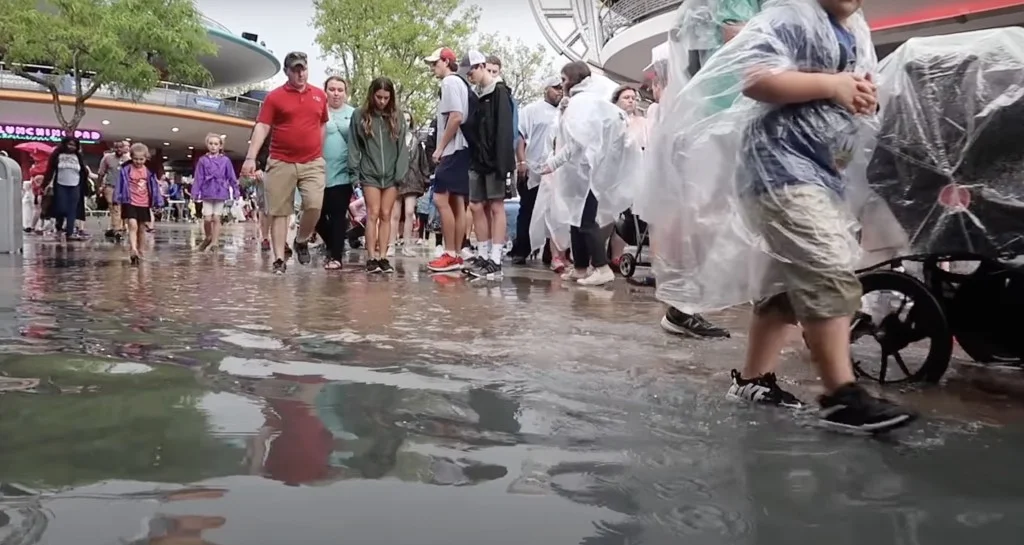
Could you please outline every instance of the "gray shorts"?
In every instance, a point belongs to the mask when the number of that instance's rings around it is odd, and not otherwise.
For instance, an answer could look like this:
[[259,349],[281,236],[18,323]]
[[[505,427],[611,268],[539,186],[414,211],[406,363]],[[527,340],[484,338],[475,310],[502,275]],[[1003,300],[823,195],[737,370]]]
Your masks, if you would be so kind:
[[488,174],[484,175],[471,171],[469,173],[469,192],[470,202],[475,203],[498,200],[502,201],[505,199],[506,191],[505,179],[494,174]]

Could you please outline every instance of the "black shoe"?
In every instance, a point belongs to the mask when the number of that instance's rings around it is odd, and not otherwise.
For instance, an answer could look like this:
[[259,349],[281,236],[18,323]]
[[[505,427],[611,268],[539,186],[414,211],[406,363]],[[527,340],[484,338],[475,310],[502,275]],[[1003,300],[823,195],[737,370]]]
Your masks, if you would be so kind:
[[285,259],[290,259],[293,255],[293,251],[291,247],[287,245],[286,244],[285,251]]
[[475,278],[494,279],[500,279],[502,276],[502,269],[501,265],[494,262],[489,259],[479,259],[476,266],[469,270],[469,274]]
[[390,263],[388,259],[385,258],[378,260],[378,272],[389,274],[393,273],[396,271]]
[[478,256],[474,256],[467,259],[465,259],[461,270],[466,274],[470,274],[471,270],[479,266],[481,262],[481,258]]
[[273,263],[272,267],[273,273],[278,275],[285,274],[287,267],[285,261],[281,259],[276,259]]
[[105,231],[104,236],[105,238],[110,239],[112,240],[116,238],[116,233],[113,229],[109,229]]
[[135,266],[139,266],[140,264],[140,260],[139,256],[135,255],[131,255],[130,258],[130,265]]
[[311,261],[311,255],[309,249],[309,242],[302,242],[294,241],[294,249],[298,262],[303,265],[308,265]]
[[727,393],[727,398],[750,401],[789,408],[799,409],[805,406],[797,397],[781,388],[774,373],[768,373],[756,378],[747,380],[742,379],[740,373],[736,370],[731,370],[732,384]]
[[371,274],[376,273],[381,273],[383,269],[382,269],[381,265],[380,260],[372,259],[368,259],[366,263],[366,272]]
[[728,330],[714,325],[707,321],[701,316],[697,314],[690,315],[682,312],[675,308],[670,306],[667,311],[661,322],[661,326],[666,332],[693,337],[714,338],[729,338],[730,334]]
[[33,229],[31,228],[23,228],[23,232],[27,234],[31,234],[33,231]]
[[820,422],[826,426],[840,431],[860,433],[883,433],[906,425],[917,419],[917,414],[883,399],[874,397],[857,384],[851,383],[841,387],[831,394],[819,397],[820,410],[819,415]]
[[513,256],[511,260],[512,265],[521,266],[526,264],[527,262],[527,257],[521,256]]

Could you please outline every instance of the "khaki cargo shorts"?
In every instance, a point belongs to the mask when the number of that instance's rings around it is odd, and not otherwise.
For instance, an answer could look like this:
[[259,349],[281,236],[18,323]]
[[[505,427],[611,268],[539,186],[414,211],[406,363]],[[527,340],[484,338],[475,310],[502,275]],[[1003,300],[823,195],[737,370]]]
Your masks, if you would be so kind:
[[303,210],[320,210],[322,206],[325,183],[325,162],[322,157],[306,163],[289,163],[273,159],[269,160],[264,178],[265,196],[268,214],[273,217],[291,216],[294,212],[294,195],[297,188],[301,196]]
[[855,240],[850,230],[850,220],[835,196],[828,190],[820,186],[808,184],[777,189],[752,201],[748,209],[755,224],[760,230],[769,249],[776,257],[774,280],[781,280],[786,292],[758,301],[755,305],[755,313],[778,312],[791,323],[853,315],[861,306],[862,286],[853,269],[857,253]]

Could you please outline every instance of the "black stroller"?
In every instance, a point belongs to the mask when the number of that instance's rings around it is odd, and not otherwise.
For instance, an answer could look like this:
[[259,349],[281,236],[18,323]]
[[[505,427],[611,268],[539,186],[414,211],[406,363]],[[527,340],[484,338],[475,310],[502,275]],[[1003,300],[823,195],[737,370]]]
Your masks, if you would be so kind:
[[[879,79],[884,109],[878,144],[867,167],[868,184],[906,235],[909,247],[897,257],[861,271],[865,306],[855,319],[850,336],[857,373],[883,383],[941,380],[951,360],[955,340],[967,355],[980,363],[1020,364],[1024,359],[1024,265],[1019,258],[1024,252],[1024,51],[1016,45],[1024,42],[1024,29],[1014,27],[910,40],[882,62]],[[880,348],[876,364],[859,358],[857,342],[874,339]],[[915,352],[909,345],[927,340],[929,348]],[[912,357],[904,360],[905,349]]]
[[[630,210],[626,210],[614,225],[614,232],[625,242],[628,247],[633,247],[632,253],[626,251],[621,257],[619,263],[619,271],[625,279],[632,277],[638,266],[650,267],[650,260],[644,260],[644,247],[649,245],[648,225]],[[609,242],[609,256],[611,253],[610,240]]]

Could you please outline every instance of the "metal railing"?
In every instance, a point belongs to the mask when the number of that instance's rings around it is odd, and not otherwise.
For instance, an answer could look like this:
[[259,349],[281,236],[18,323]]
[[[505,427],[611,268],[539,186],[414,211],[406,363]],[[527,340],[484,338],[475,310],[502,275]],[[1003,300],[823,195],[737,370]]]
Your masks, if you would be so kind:
[[619,0],[614,2],[605,2],[602,11],[602,24],[606,39],[610,38],[622,30],[649,18],[676,9],[684,0]]
[[[162,106],[206,112],[250,120],[256,120],[262,102],[248,97],[233,96],[214,90],[166,82],[160,82],[157,87],[138,96],[127,95],[108,88],[101,87],[94,96],[121,101]],[[0,63],[0,89],[50,93],[45,87],[8,71]],[[74,79],[70,76],[61,76],[57,87],[61,94],[74,96]],[[39,77],[49,77],[46,72],[50,67],[29,67],[29,70],[40,70]],[[89,80],[83,79],[83,87],[89,85]]]

